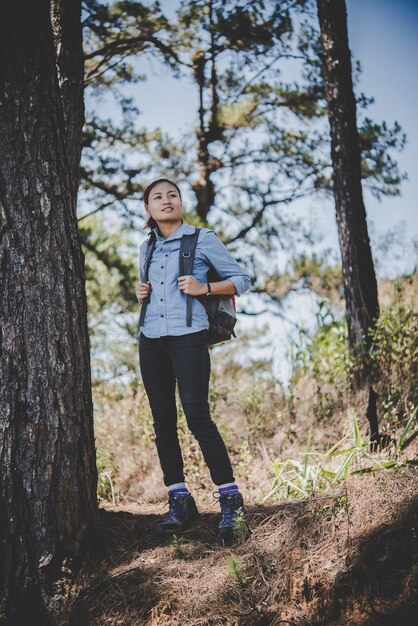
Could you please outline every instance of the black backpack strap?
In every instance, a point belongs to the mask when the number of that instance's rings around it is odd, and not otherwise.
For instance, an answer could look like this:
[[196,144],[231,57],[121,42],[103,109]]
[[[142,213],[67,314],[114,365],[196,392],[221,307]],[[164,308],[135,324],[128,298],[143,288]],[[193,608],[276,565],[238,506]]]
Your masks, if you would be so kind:
[[[193,271],[193,264],[197,242],[201,228],[195,228],[195,233],[188,235],[183,235],[181,239],[179,261],[179,276],[192,275]],[[189,327],[192,325],[192,296],[187,295],[186,308],[186,322]]]
[[[156,243],[156,239],[155,235],[152,231],[148,242],[145,255],[144,270],[144,280],[141,282],[147,282],[148,280],[150,263],[151,263],[152,256]],[[143,326],[147,307],[150,301],[150,295],[142,303],[139,321],[139,325],[140,329]]]

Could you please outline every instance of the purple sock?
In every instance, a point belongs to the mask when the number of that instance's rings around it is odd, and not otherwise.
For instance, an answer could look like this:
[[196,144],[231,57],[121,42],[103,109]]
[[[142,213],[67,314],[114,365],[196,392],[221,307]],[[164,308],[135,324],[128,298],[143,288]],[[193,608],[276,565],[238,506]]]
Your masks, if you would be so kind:
[[184,483],[179,483],[171,485],[167,488],[169,493],[182,494],[188,494],[189,490],[188,489]]
[[221,494],[233,494],[239,492],[238,486],[234,483],[230,483],[232,484],[225,484],[218,487],[218,492]]

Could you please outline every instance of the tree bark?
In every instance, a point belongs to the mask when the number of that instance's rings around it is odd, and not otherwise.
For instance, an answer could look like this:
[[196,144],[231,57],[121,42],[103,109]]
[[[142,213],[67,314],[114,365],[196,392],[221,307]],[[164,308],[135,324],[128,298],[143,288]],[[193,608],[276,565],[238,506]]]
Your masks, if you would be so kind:
[[54,42],[57,70],[64,116],[71,188],[74,208],[75,208],[80,176],[80,165],[82,138],[82,131],[84,123],[84,57],[82,45],[82,31],[80,11],[80,2],[72,0],[51,0],[51,20]]
[[205,69],[206,63],[204,50],[198,49],[193,57],[193,71],[195,79],[199,89],[199,126],[196,132],[197,141],[198,145],[197,154],[199,177],[192,185],[193,190],[196,196],[196,212],[202,221],[206,222],[209,211],[214,202],[215,196],[213,183],[210,178],[212,171],[209,164],[210,160],[209,146],[210,140],[205,124],[205,113],[204,98],[206,81],[205,74]]
[[[78,147],[66,126],[59,84],[48,0],[29,3],[24,0],[15,0],[2,6],[0,24],[0,292],[0,586],[2,594],[0,617],[9,616],[10,623],[45,624],[50,618],[46,588],[49,579],[57,575],[64,560],[70,565],[98,534],[98,512],[96,494],[97,473],[95,459],[87,313],[84,279],[84,261],[77,229],[74,184],[71,173],[71,158],[75,164]],[[73,49],[81,49],[80,29],[74,28]],[[68,144],[73,141],[75,149],[68,151]],[[80,16],[80,2],[74,1]]]
[[333,184],[339,240],[341,251],[349,346],[351,353],[359,356],[360,363],[355,380],[355,387],[359,388],[370,379],[366,358],[370,340],[369,330],[374,324],[379,314],[377,285],[370,245],[361,182],[361,158],[356,118],[356,105],[352,81],[352,73],[347,31],[346,6],[344,0],[317,0],[317,4],[323,53],[323,63],[331,138],[331,153],[334,176]]

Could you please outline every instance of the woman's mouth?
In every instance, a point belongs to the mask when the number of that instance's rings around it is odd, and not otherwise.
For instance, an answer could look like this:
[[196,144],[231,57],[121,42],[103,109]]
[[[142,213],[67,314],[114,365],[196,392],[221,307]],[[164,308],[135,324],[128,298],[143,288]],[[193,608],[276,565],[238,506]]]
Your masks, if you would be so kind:
[[165,211],[171,211],[175,210],[171,207],[167,207],[161,210],[164,212]]

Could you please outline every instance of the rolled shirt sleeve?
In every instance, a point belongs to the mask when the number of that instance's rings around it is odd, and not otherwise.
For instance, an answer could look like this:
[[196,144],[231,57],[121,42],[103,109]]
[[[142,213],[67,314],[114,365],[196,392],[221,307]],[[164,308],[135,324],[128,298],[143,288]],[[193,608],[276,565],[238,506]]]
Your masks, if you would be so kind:
[[226,247],[213,230],[208,230],[203,233],[202,244],[202,253],[210,264],[212,265],[222,280],[229,279],[234,283],[237,297],[247,290],[251,287],[250,277],[231,254]]

